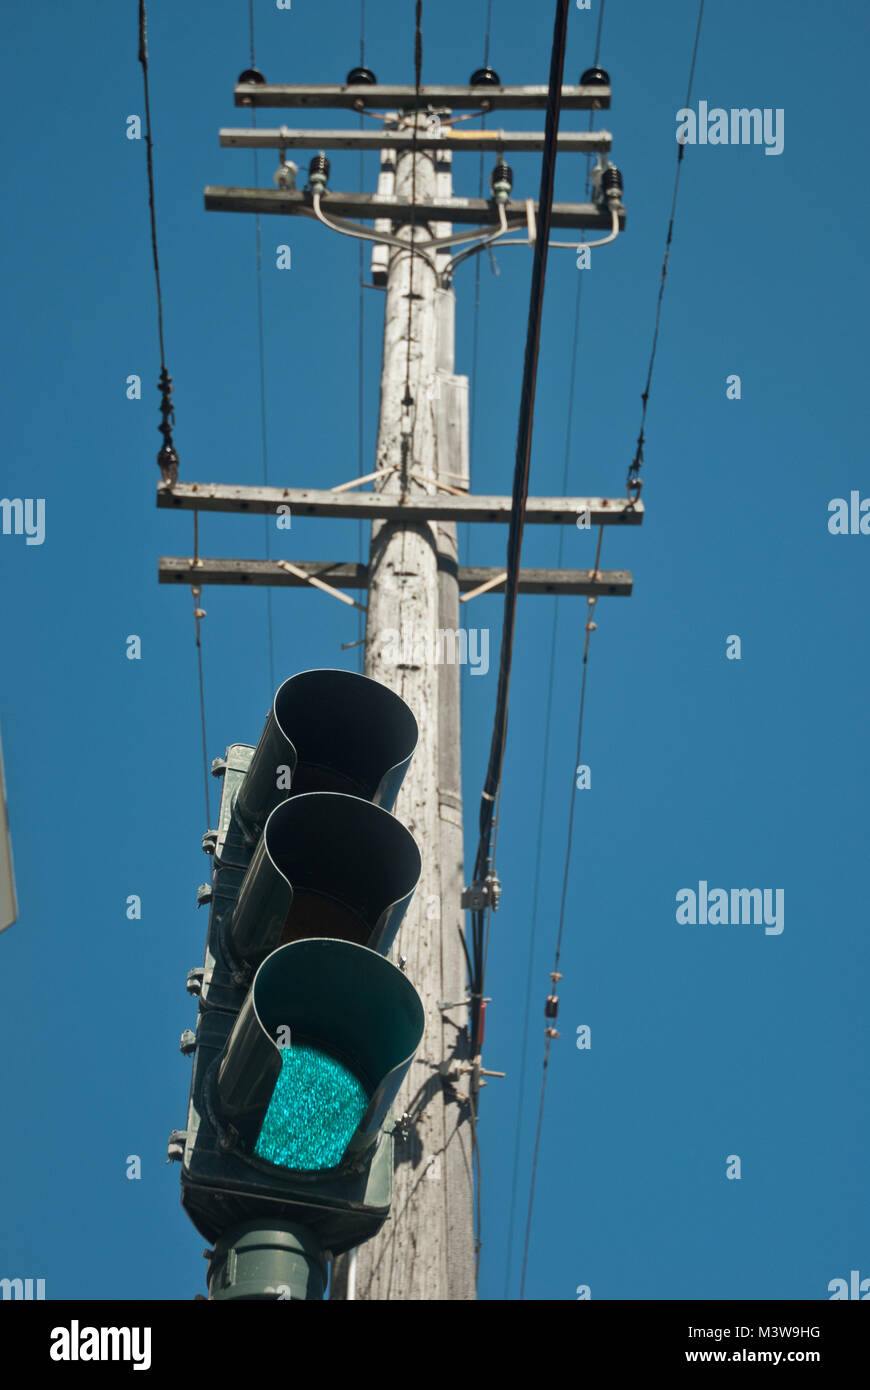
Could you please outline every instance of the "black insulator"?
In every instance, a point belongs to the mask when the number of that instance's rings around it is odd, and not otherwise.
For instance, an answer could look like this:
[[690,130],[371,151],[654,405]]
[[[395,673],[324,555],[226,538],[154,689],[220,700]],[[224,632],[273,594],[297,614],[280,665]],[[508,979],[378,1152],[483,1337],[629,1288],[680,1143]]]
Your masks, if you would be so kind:
[[497,72],[493,69],[489,67],[484,67],[473,72],[470,79],[469,85],[473,87],[490,85],[497,86],[501,86],[501,80]]
[[309,166],[309,181],[315,175],[322,174],[324,181],[328,181],[330,170],[330,163],[327,157],[323,153],[319,153],[312,157]]
[[351,69],[348,73],[346,79],[346,85],[377,85],[377,79],[373,71],[365,67],[359,66]]
[[603,195],[607,198],[614,196],[621,199],[623,188],[623,180],[621,172],[617,167],[609,166],[603,173],[601,179],[601,188]]
[[507,184],[508,188],[512,188],[513,182],[513,172],[511,167],[504,163],[500,162],[494,168],[490,177],[490,186],[494,189],[497,183]]
[[556,1018],[558,1014],[558,996],[552,995],[547,997],[545,1005],[545,1017],[550,1018]]
[[[266,79],[263,73],[257,69],[253,67],[242,72],[238,78],[238,84],[261,85],[266,83]],[[252,103],[250,98],[245,97],[240,104],[250,106]]]
[[580,81],[580,86],[610,86],[610,77],[607,71],[600,67],[595,66],[586,70],[581,74]]

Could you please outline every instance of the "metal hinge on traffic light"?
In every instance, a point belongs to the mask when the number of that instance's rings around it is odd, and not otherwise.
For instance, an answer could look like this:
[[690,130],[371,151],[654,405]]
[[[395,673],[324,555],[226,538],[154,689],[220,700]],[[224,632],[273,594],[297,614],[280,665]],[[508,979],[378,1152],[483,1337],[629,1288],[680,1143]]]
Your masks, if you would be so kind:
[[167,1151],[167,1163],[173,1161],[181,1161],[183,1158],[185,1145],[188,1137],[187,1131],[172,1130],[170,1134]]

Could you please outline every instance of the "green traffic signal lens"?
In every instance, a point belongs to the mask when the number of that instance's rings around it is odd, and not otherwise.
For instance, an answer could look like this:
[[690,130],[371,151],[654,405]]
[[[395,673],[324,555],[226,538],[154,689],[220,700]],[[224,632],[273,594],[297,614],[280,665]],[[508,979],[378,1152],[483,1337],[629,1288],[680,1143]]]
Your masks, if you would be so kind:
[[257,1156],[275,1165],[301,1171],[317,1171],[334,1167],[339,1164],[369,1105],[369,1094],[356,1075],[338,1059],[317,1047],[302,1044],[281,1048],[281,1067],[255,1149]]

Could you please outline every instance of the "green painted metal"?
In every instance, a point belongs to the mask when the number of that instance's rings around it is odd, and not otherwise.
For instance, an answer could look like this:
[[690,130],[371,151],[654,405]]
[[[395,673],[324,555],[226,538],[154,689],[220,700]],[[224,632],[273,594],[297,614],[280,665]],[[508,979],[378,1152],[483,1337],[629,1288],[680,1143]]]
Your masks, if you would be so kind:
[[218,1109],[253,1151],[281,1066],[279,1042],[289,1029],[291,1045],[305,1042],[322,1047],[345,1062],[361,1079],[372,1099],[348,1147],[348,1156],[353,1157],[372,1145],[412,1060],[423,1033],[424,1015],[419,995],[401,971],[376,952],[345,941],[309,938],[277,949],[261,964],[229,1039],[217,1076]]
[[[308,1290],[310,1249],[271,1242],[276,1232],[312,1239],[318,1248],[340,1254],[374,1236],[390,1212],[394,1140],[388,1126],[390,1107],[422,1036],[423,1006],[412,985],[385,957],[420,876],[420,853],[409,831],[389,813],[418,738],[415,717],[398,696],[368,678],[341,671],[302,672],[280,686],[258,747],[236,743],[227,749],[217,833],[212,836],[216,865],[212,883],[204,971],[192,973],[200,992],[186,1130],[172,1140],[170,1154],[181,1157],[182,1204],[198,1231],[221,1248],[220,1279],[212,1297],[263,1297],[264,1267],[289,1270],[282,1283]],[[289,1029],[291,1045],[312,1047],[344,1064],[363,1084],[368,1104],[338,1163],[322,1170],[293,1169],[256,1154],[257,1143],[281,1067],[278,1028]],[[241,1227],[253,1238],[237,1248],[233,1242]],[[306,1106],[318,1101],[316,1084],[303,1097]],[[278,1141],[270,1152],[290,1156]]]
[[418,740],[417,721],[405,702],[390,689],[367,677],[346,671],[325,669],[302,672],[284,682],[277,693],[237,802],[238,815],[248,828],[259,833],[272,809],[291,792],[340,791],[391,809]]
[[191,1089],[181,1173],[182,1205],[198,1231],[209,1241],[216,1241],[231,1225],[258,1219],[266,1227],[281,1219],[303,1225],[315,1234],[322,1247],[338,1254],[355,1247],[377,1233],[389,1214],[393,1171],[393,1136],[384,1128],[356,1163],[319,1173],[292,1172],[255,1159],[239,1142],[227,1144],[228,1129],[218,1118],[214,1080],[233,1025],[233,1016],[220,1010],[201,1011],[197,1025]]
[[209,1298],[214,1301],[259,1300],[313,1301],[322,1299],[327,1280],[327,1266],[324,1252],[312,1231],[295,1223],[250,1221],[230,1228],[216,1242],[209,1269]]
[[238,894],[237,902],[226,928],[230,950],[237,959],[257,966],[273,949],[295,938],[333,936],[384,952],[389,949],[418,882],[421,869],[420,851],[408,830],[388,812],[367,801],[338,793],[318,792],[291,797],[271,812]]

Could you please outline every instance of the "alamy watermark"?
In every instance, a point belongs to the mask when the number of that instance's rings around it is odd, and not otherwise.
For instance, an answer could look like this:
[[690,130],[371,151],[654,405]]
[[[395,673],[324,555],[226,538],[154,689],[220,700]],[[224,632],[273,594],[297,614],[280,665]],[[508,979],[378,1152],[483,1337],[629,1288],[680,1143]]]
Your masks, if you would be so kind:
[[73,1319],[69,1327],[60,1326],[52,1329],[49,1355],[53,1361],[132,1361],[134,1370],[148,1370],[151,1365],[151,1329],[147,1327],[101,1327],[87,1326],[81,1327],[77,1319]]
[[676,112],[677,129],[675,135],[678,144],[743,145],[763,143],[765,155],[780,155],[784,147],[784,108],[778,108],[709,108],[707,101],[699,101],[697,113],[690,108],[682,108]]
[[676,923],[683,925],[764,925],[765,934],[780,935],[784,928],[784,889],[741,888],[728,890],[723,888],[708,889],[707,881],[700,880],[696,891],[691,888],[682,888],[676,892]]
[[407,628],[397,629],[386,628],[379,636],[380,658],[387,666],[469,665],[471,675],[485,675],[489,669],[489,629],[439,629],[432,633]]
[[828,504],[829,519],[827,524],[829,533],[833,535],[845,535],[870,534],[870,498],[861,499],[860,492],[854,488],[850,493],[849,499],[843,498],[832,498]]
[[45,1278],[10,1278],[0,1278],[0,1297],[4,1300],[45,1300]]
[[0,513],[2,513],[2,535],[25,535],[27,545],[41,545],[45,538],[45,499],[1,498],[0,503]]

